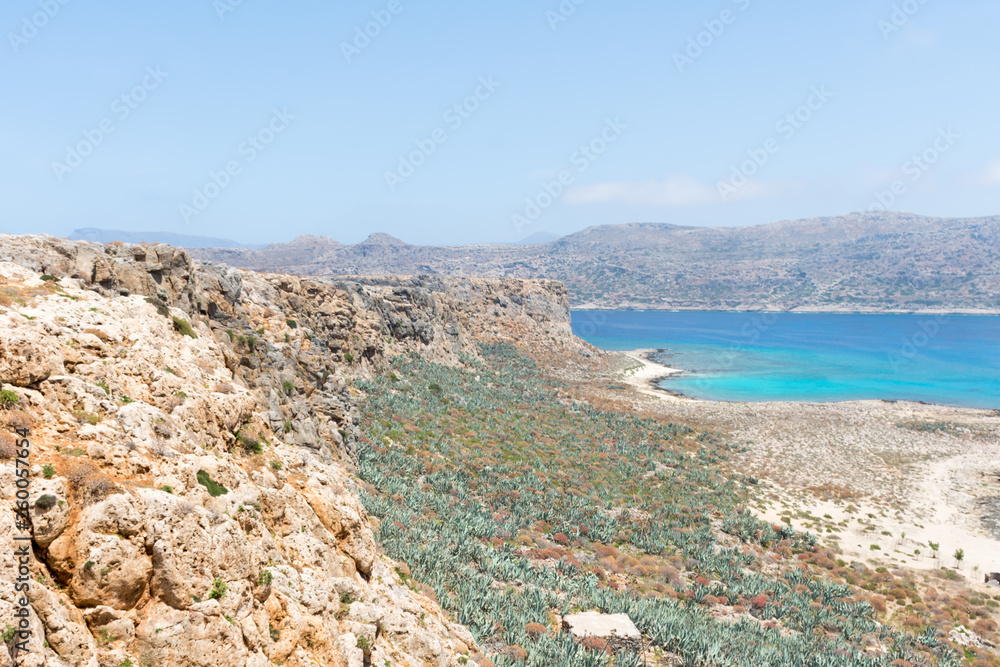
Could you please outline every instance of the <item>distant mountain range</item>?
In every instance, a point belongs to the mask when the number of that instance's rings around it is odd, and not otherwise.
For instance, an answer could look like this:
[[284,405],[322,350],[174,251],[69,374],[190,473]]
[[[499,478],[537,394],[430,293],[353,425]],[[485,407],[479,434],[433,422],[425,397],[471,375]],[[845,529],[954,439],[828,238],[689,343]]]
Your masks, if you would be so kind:
[[323,237],[301,237],[292,242],[254,250],[226,249],[193,249],[193,256],[251,269],[311,275],[441,274],[548,278],[564,281],[570,290],[574,307],[667,309],[905,311],[936,310],[1000,311],[1000,217],[969,219],[931,218],[902,213],[859,214],[791,221],[748,227],[709,228],[647,223],[598,226],[550,242],[531,245],[414,246],[384,234],[374,234],[359,244],[344,245]]
[[247,249],[262,248],[267,246],[241,244],[231,240],[191,235],[178,234],[169,232],[133,232],[117,230],[107,230],[95,228],[83,228],[76,230],[68,237],[72,240],[78,240],[108,243],[119,241],[126,243],[160,243],[188,248],[215,248],[226,247]]

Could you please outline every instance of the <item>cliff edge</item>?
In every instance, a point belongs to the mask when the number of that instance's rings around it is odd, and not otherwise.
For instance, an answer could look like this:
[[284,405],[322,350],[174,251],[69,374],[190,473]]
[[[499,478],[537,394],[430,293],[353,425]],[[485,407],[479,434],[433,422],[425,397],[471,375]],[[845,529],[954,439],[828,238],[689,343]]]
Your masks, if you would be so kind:
[[588,356],[595,353],[570,333],[567,292],[561,284],[547,281],[434,277],[315,279],[251,273],[193,260],[185,251],[167,246],[73,242],[42,236],[0,238],[0,582],[16,581],[19,528],[16,521],[17,428],[30,432],[30,533],[32,548],[28,652],[12,662],[19,595],[10,584],[0,587],[0,625],[9,651],[0,651],[0,665],[179,665],[197,667],[240,665],[453,666],[484,661],[467,629],[446,619],[429,588],[406,576],[405,567],[380,553],[351,475],[360,434],[348,378],[373,372],[395,354],[416,353],[450,364],[478,354],[478,342],[509,340]]

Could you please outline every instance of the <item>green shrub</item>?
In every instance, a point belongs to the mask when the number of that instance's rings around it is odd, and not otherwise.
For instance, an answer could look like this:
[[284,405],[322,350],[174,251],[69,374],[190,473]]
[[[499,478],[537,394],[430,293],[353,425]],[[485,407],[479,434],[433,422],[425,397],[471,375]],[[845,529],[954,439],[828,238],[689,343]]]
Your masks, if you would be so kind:
[[282,461],[274,460],[270,462],[270,466],[273,470],[277,471],[281,471],[283,467],[283,466],[281,462]]
[[286,324],[289,328],[293,329],[297,329],[298,325],[296,321],[292,319],[288,319],[286,320]]
[[353,353],[348,351],[344,353],[343,357],[345,361],[349,364],[353,363],[355,359],[355,357]]
[[228,494],[229,490],[224,486],[213,481],[208,473],[204,470],[199,470],[196,474],[196,478],[199,484],[200,484],[206,488],[212,497],[217,497],[223,495]]
[[40,509],[45,510],[49,509],[53,507],[57,504],[58,500],[55,496],[49,494],[45,494],[38,498],[34,505]]
[[182,335],[187,336],[195,340],[197,337],[190,323],[183,319],[177,317],[173,317],[173,325],[176,331]]
[[212,589],[209,594],[209,599],[220,599],[224,596],[228,589],[226,583],[220,578],[216,578]]
[[167,304],[156,298],[148,297],[144,300],[148,303],[152,305],[156,308],[158,314],[164,317],[169,317],[170,313]]
[[58,281],[58,278],[52,275],[48,274],[43,274],[40,279],[43,281],[48,282],[54,282]]
[[0,390],[0,408],[8,409],[20,402],[17,394],[10,390]]
[[104,391],[106,395],[110,395],[111,391],[109,386],[105,381],[100,381],[95,384]]
[[263,447],[260,441],[252,436],[241,431],[237,435],[237,440],[241,445],[245,451],[254,453],[255,454],[261,454],[263,451]]
[[42,469],[42,473],[45,479],[52,479],[55,475],[57,471],[53,465],[49,464],[45,464]]
[[287,380],[282,382],[282,389],[286,395],[291,396],[295,389],[294,383]]

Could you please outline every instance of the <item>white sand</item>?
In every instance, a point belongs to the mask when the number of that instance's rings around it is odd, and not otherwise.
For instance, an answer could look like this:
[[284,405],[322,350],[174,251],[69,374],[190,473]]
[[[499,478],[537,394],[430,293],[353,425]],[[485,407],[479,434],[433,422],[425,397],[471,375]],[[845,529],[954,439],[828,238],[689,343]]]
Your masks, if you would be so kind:
[[622,353],[627,357],[641,365],[630,369],[623,372],[621,379],[641,392],[648,395],[655,396],[664,400],[675,402],[685,400],[692,400],[685,397],[677,396],[657,387],[659,381],[671,376],[683,373],[684,371],[668,367],[650,360],[649,355],[656,353],[656,349],[639,349]]
[[[641,365],[620,378],[646,396],[656,396],[664,414],[724,432],[733,442],[747,446],[743,469],[760,477],[766,487],[763,509],[757,508],[759,516],[776,523],[790,510],[794,527],[812,531],[830,544],[839,544],[844,559],[924,570],[958,565],[952,554],[959,548],[966,554],[958,569],[970,582],[982,587],[984,573],[1000,571],[1000,544],[982,523],[980,501],[1000,497],[1000,412],[899,402],[863,401],[837,403],[735,403],[704,401],[674,396],[656,386],[656,380],[681,372],[647,360],[650,350],[635,350],[624,354]],[[959,425],[959,431],[949,433],[916,431],[899,426],[908,423],[943,423]],[[858,493],[854,498],[823,500],[816,488],[829,484]],[[930,542],[940,543],[938,558],[933,558]]]

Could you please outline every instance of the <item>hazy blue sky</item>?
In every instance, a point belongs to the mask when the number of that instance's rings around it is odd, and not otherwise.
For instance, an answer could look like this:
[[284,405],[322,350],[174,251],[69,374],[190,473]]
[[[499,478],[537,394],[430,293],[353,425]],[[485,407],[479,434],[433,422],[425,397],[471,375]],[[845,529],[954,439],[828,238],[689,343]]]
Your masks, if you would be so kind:
[[702,225],[741,225],[862,210],[877,206],[945,217],[1000,214],[1000,148],[996,126],[1000,97],[1000,5],[993,0],[883,0],[654,2],[593,0],[476,2],[405,0],[355,2],[235,0],[6,0],[1,8],[0,133],[0,231],[66,234],[79,227],[172,231],[268,243],[311,232],[354,243],[379,230],[415,243],[512,241],[539,231],[566,233],[594,224],[647,221]]

